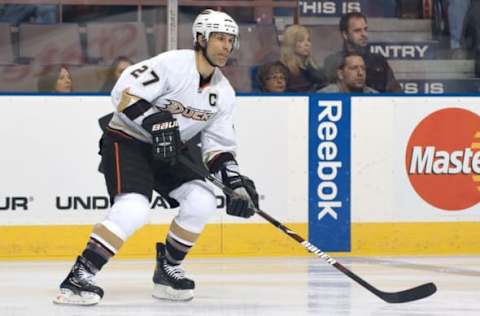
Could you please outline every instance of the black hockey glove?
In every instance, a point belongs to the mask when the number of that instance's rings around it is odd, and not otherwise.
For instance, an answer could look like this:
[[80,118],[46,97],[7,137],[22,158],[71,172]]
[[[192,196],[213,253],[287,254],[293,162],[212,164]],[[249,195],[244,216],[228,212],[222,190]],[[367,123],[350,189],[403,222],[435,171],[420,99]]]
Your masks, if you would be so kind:
[[252,217],[255,213],[255,209],[258,209],[258,195],[253,181],[247,177],[242,175],[238,174],[238,176],[228,177],[223,183],[234,190],[235,196],[231,197],[227,195],[226,200],[226,210],[227,214],[240,217],[247,218]]
[[210,172],[216,174],[221,177],[223,183],[234,191],[235,195],[233,196],[226,196],[226,212],[230,215],[248,218],[254,215],[259,206],[259,197],[253,181],[247,177],[242,175],[238,171],[238,166],[233,156],[229,153],[223,153],[212,162],[209,166]]
[[155,113],[145,118],[142,124],[143,128],[149,132],[152,136],[152,141],[153,157],[155,160],[159,160],[173,164],[176,162],[176,158],[182,144],[177,121],[170,112],[162,111],[161,112]]

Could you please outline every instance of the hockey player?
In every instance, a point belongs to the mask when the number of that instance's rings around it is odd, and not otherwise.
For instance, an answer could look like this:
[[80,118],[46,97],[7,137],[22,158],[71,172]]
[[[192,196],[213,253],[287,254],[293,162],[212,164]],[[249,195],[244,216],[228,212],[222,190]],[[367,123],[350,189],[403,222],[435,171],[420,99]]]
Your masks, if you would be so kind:
[[113,203],[105,219],[94,226],[86,247],[76,261],[67,277],[60,285],[60,292],[54,299],[55,304],[94,305],[103,298],[103,290],[94,283],[94,277],[132,234],[146,223],[153,189],[169,201],[172,207],[180,206],[178,214],[171,223],[165,242],[156,244],[156,266],[153,277],[154,288],[153,296],[160,299],[189,300],[193,298],[194,281],[186,277],[180,265],[196,241],[216,207],[215,195],[208,183],[177,161],[178,155],[192,156],[182,144],[200,132],[203,158],[211,173],[215,174],[237,194],[233,197],[227,197],[227,214],[247,218],[252,216],[258,206],[258,195],[252,181],[240,173],[235,157],[236,145],[232,119],[235,97],[234,90],[219,69],[225,65],[233,49],[239,46],[237,24],[228,14],[212,10],[204,10],[195,20],[193,26],[194,50],[179,50],[167,52],[129,67],[124,71],[110,94],[116,110],[103,135],[101,143],[102,167],[108,191]]

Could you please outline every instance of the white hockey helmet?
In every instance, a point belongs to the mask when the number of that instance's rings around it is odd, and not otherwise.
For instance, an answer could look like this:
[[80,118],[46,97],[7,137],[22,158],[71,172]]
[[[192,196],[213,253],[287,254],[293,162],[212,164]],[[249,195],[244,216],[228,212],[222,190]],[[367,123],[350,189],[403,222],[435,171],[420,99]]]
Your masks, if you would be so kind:
[[199,33],[205,37],[208,40],[211,33],[216,32],[230,34],[234,36],[234,43],[233,48],[238,49],[239,47],[239,28],[236,22],[227,14],[223,12],[217,11],[210,9],[206,9],[197,16],[194,22],[192,28],[194,45],[197,41],[197,34]]

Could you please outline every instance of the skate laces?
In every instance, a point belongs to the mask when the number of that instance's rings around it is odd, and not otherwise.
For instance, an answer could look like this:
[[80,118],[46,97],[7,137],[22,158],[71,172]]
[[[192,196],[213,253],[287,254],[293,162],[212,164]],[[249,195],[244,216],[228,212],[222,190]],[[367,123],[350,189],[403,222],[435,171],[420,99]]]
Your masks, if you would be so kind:
[[184,279],[185,277],[185,272],[179,265],[175,266],[170,265],[165,261],[163,264],[164,271],[168,274],[167,275],[178,280],[180,279]]
[[90,285],[95,285],[95,279],[94,281],[95,275],[89,272],[85,267],[81,266],[77,269],[77,273],[75,273],[78,278],[80,281]]

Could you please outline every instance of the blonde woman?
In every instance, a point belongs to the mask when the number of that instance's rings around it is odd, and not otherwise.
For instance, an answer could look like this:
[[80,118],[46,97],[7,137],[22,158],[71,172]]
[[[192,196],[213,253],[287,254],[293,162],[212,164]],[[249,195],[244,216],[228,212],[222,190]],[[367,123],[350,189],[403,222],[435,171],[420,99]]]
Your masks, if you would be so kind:
[[290,74],[287,89],[288,92],[306,92],[315,91],[327,84],[326,78],[322,69],[315,62],[311,54],[311,47],[310,34],[307,28],[300,25],[291,25],[284,31],[282,44],[280,60],[288,69]]

